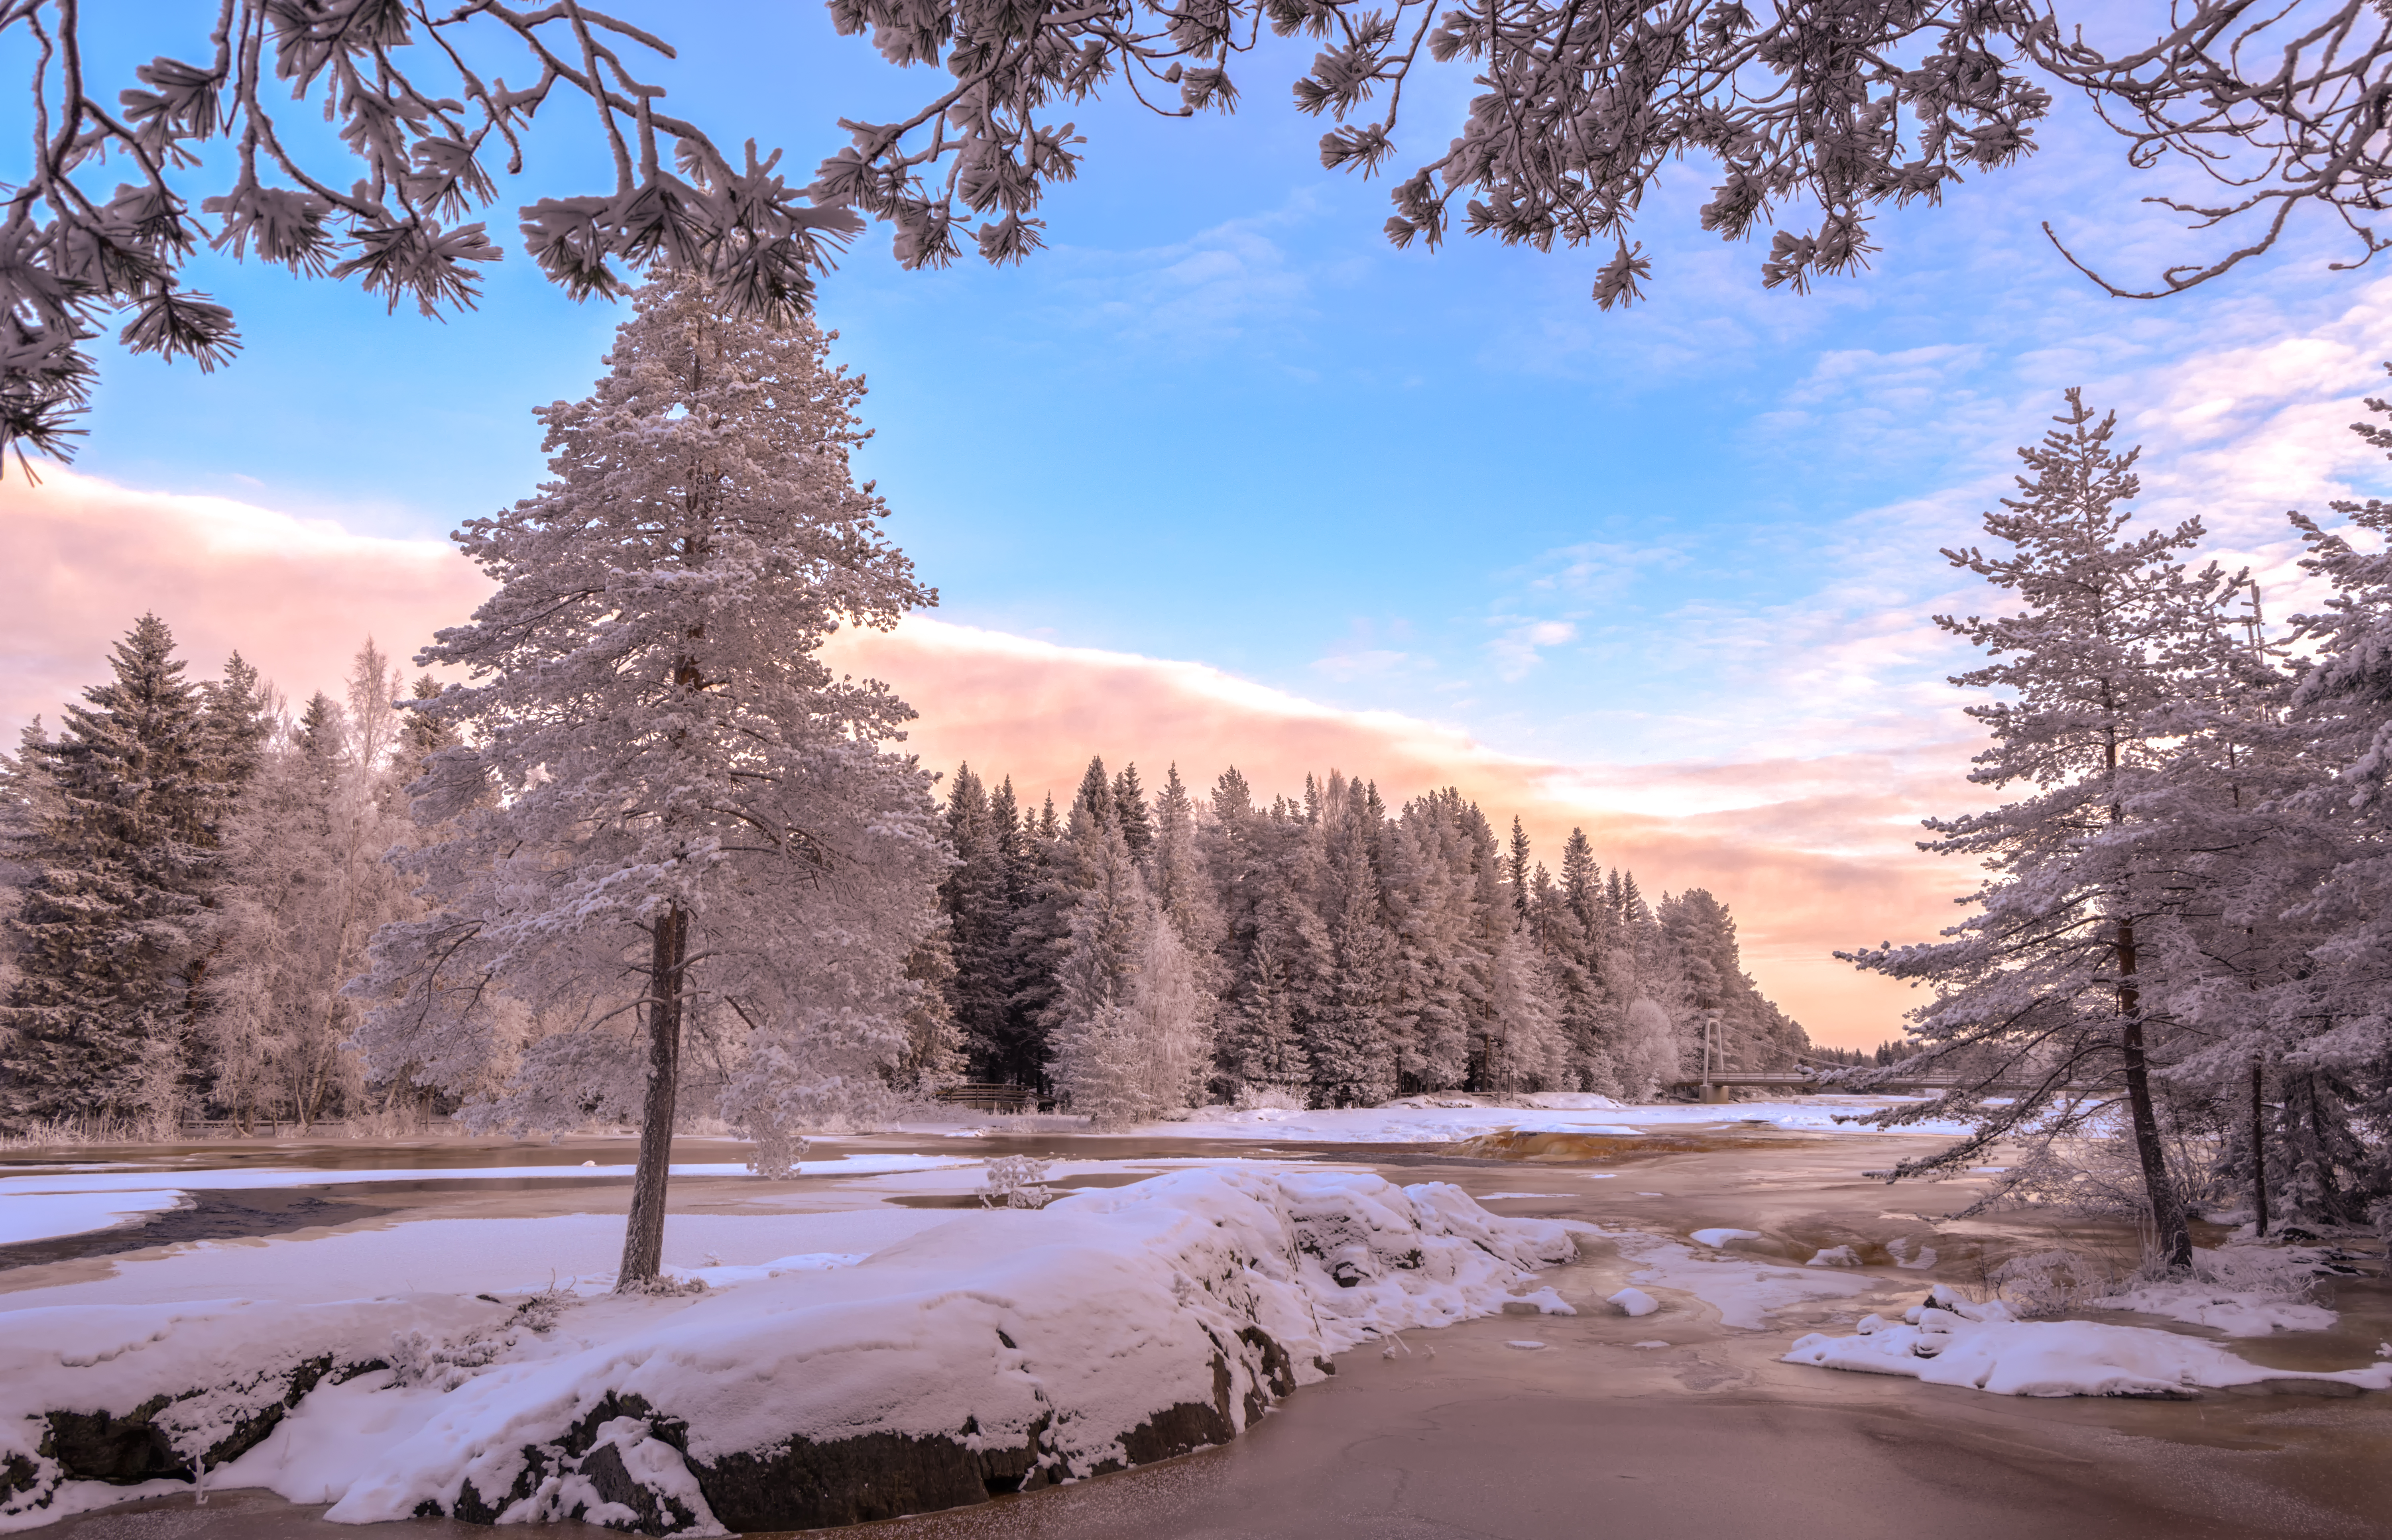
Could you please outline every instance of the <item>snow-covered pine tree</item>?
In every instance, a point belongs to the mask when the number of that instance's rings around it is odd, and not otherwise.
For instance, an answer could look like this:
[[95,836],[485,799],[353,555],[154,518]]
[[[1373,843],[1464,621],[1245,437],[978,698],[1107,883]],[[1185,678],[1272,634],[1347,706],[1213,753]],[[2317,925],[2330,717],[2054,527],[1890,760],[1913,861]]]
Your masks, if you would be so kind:
[[[999,812],[984,783],[967,763],[959,767],[951,784],[945,816],[945,833],[957,863],[946,874],[940,890],[952,965],[947,990],[950,1014],[960,1035],[963,1051],[977,1075],[1003,1080],[1012,993],[1008,980],[1008,950],[1014,921],[1013,853],[1008,848],[1013,831],[999,827]],[[1005,790],[1007,819],[1010,822],[1010,784]]]
[[1393,943],[1384,925],[1376,860],[1380,823],[1360,782],[1346,782],[1332,771],[1320,812],[1315,897],[1324,939],[1313,1011],[1307,1025],[1307,1046],[1315,1098],[1329,1107],[1375,1106],[1398,1093],[1398,1066],[1389,1024],[1399,1007]]
[[366,942],[384,925],[422,912],[403,876],[383,858],[413,833],[403,788],[416,770],[399,710],[400,679],[370,637],[354,658],[345,709],[318,692],[285,742],[269,750],[227,828],[223,882],[208,926],[211,953],[219,960],[207,979],[208,1008],[202,1027],[213,1100],[245,1130],[260,1118],[291,1119],[302,1126],[364,1110],[365,1081],[349,1045],[357,1007],[342,991],[362,964]]
[[1471,847],[1462,817],[1466,805],[1456,789],[1449,788],[1409,802],[1398,818],[1391,848],[1390,907],[1402,945],[1398,975],[1410,1030],[1402,1089],[1415,1091],[1457,1088],[1469,1082],[1473,1032],[1482,1013],[1487,954],[1479,939]]
[[[1620,1091],[1609,1043],[1616,1035],[1607,1012],[1606,992],[1590,960],[1593,954],[1579,908],[1570,902],[1567,884],[1554,882],[1540,864],[1533,878],[1528,929],[1545,961],[1559,1027],[1566,1047],[1566,1082],[1572,1088],[1611,1094]],[[1583,854],[1583,835],[1577,835],[1576,845]]]
[[[1008,1002],[1005,1036],[992,1068],[993,1078],[1004,1083],[1047,1087],[1053,1056],[1048,1027],[1059,986],[1058,972],[1070,941],[1071,911],[1082,888],[1082,874],[1066,831],[1056,823],[1051,795],[1044,800],[1039,816],[1025,827],[1018,897],[1010,911],[1006,951]],[[1074,804],[1074,817],[1085,808],[1090,822],[1101,822],[1097,809],[1110,810],[1109,795],[1092,800],[1085,789]],[[1100,777],[1096,790],[1105,791]]]
[[[1939,837],[1926,848],[1981,860],[1993,871],[1975,895],[1980,912],[1944,932],[1950,940],[1841,954],[1863,968],[1934,986],[1937,998],[1914,1014],[1912,1072],[1946,1068],[1969,1079],[1944,1096],[1888,1116],[1891,1123],[1963,1115],[1975,1132],[1934,1156],[1901,1164],[1901,1175],[1963,1167],[1998,1139],[2026,1139],[2033,1153],[2015,1180],[2028,1178],[2071,1137],[2105,1131],[2122,1115],[2165,1266],[2189,1266],[2191,1248],[2183,1203],[2167,1161],[2151,1067],[2167,1021],[2143,1000],[2148,937],[2182,908],[2180,826],[2164,812],[2188,676],[2207,671],[2224,577],[2214,567],[2195,574],[2179,558],[2200,540],[2199,520],[2134,537],[2124,505],[2138,494],[2134,454],[2111,447],[2115,416],[2100,419],[2073,389],[2055,428],[2020,454],[2032,473],[1984,525],[2011,553],[1988,556],[1975,547],[1944,553],[2018,601],[2016,614],[1937,620],[1984,650],[1996,660],[1956,679],[1964,688],[2002,690],[2006,698],[1967,708],[1994,735],[1970,779],[1992,788],[2025,784],[2023,797],[1986,812],[1927,822]],[[1989,1106],[1987,1086],[2003,1081],[2006,1100]]]
[[420,660],[468,669],[473,679],[413,707],[468,730],[463,744],[436,754],[415,806],[422,820],[455,820],[454,834],[408,858],[436,912],[376,938],[363,1042],[372,1066],[404,1065],[458,1085],[498,1051],[500,996],[556,1011],[562,1029],[530,1046],[509,1100],[488,1112],[521,1125],[577,1120],[595,1109],[639,1114],[642,1140],[618,1287],[635,1290],[656,1276],[684,1030],[706,1033],[727,1061],[722,1112],[774,1150],[808,1121],[877,1096],[905,1044],[906,959],[936,916],[933,888],[942,864],[925,772],[884,748],[912,712],[880,684],[832,677],[816,650],[839,624],[885,628],[933,597],[879,528],[886,507],[849,472],[864,382],[826,364],[827,340],[808,323],[724,318],[700,278],[665,271],[639,291],[593,395],[540,409],[552,479],[508,511],[467,522],[458,542],[500,586],[468,625],[443,631]]
[[1232,1097],[1248,1091],[1307,1099],[1313,1077],[1305,1037],[1320,941],[1319,921],[1300,887],[1308,856],[1304,816],[1281,798],[1269,809],[1255,808],[1246,780],[1232,767],[1218,778],[1214,791],[1209,858],[1226,921],[1224,1014],[1215,1044],[1222,1089]]
[[1665,1007],[1649,997],[1638,997],[1625,1007],[1618,1038],[1611,1050],[1617,1074],[1625,1094],[1637,1099],[1650,1098],[1662,1086],[1677,1079],[1681,1072],[1681,1036]]
[[1154,837],[1153,817],[1136,766],[1131,762],[1115,775],[1112,788],[1112,808],[1133,858],[1144,872]]
[[1655,916],[1670,944],[1689,1005],[1698,1014],[1716,1016],[1720,1024],[1718,1068],[1757,1071],[1790,1070],[1810,1043],[1800,1027],[1766,998],[1742,967],[1735,918],[1709,890],[1695,886],[1664,899]]
[[146,614],[113,649],[110,681],[86,689],[84,705],[69,706],[58,739],[30,735],[9,777],[34,820],[23,832],[20,856],[33,873],[9,922],[16,971],[0,1020],[0,1117],[9,1128],[72,1119],[162,1128],[178,1118],[185,1096],[193,1001],[186,968],[201,951],[202,904],[240,766],[226,758],[242,741],[232,721],[210,722],[202,689],[186,680],[168,626]]
[[1118,1127],[1188,1105],[1205,1061],[1204,1011],[1184,948],[1172,923],[1158,912],[1130,852],[1116,803],[1098,802],[1093,783],[1073,805],[1065,842],[1073,886],[1045,1018],[1054,1081],[1073,1109],[1090,1116],[1098,1127]]
[[1525,830],[1522,819],[1516,814],[1513,820],[1510,836],[1503,861],[1503,874],[1515,915],[1525,919],[1528,912],[1531,896],[1531,843]]
[[[2294,641],[2316,650],[2316,660],[2293,687],[2286,723],[2304,758],[2322,770],[2322,780],[2275,801],[2282,811],[2331,832],[2332,852],[2325,870],[2286,918],[2312,933],[2302,978],[2279,987],[2273,1008],[2288,1196],[2315,1203],[2317,1219],[2343,1219],[2355,1208],[2369,1208],[2382,1229],[2392,1226],[2392,501],[2334,502],[2347,524],[2330,530],[2305,514],[2292,517],[2308,548],[2302,565],[2332,589],[2321,611],[2294,617]],[[2353,431],[2372,447],[2392,453],[2392,426],[2380,421],[2353,423]],[[2371,398],[2366,405],[2378,419],[2392,417],[2392,402]]]
[[1174,762],[1154,805],[1154,842],[1148,858],[1147,879],[1159,912],[1175,927],[1189,971],[1201,1019],[1196,1028],[1205,1045],[1205,1063],[1196,1071],[1200,1083],[1208,1074],[1226,977],[1220,952],[1228,938],[1220,906],[1201,846],[1198,808]]

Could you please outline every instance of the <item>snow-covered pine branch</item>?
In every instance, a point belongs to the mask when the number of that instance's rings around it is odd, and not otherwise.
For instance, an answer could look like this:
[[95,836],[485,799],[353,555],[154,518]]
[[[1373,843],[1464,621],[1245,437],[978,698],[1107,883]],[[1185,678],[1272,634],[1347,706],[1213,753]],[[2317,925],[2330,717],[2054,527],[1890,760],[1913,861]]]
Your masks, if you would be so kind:
[[1607,248],[1592,296],[1606,309],[1638,299],[1653,267],[1631,229],[1664,168],[1693,158],[1715,179],[1699,225],[1730,239],[1771,230],[1762,282],[1803,291],[1820,278],[1866,268],[1874,218],[1887,207],[1938,203],[1946,188],[2031,154],[2058,90],[2088,97],[2139,170],[2161,161],[2202,168],[2219,186],[2214,207],[2158,198],[2196,230],[2226,226],[2242,245],[2178,261],[2138,288],[2086,274],[2110,292],[2148,297],[2195,286],[2273,248],[2293,214],[2312,208],[2344,224],[2364,263],[2384,246],[2372,223],[2392,182],[2379,105],[2392,72],[2392,16],[2375,0],[2296,0],[2261,14],[2240,0],[2186,0],[2156,38],[2128,23],[2114,52],[2094,40],[2118,32],[2094,5],[2055,7],[2016,0],[1816,0],[1753,6],[1676,0],[1599,6],[1501,0],[1458,7],[1419,0],[1048,0],[994,7],[956,0],[829,0],[839,32],[868,34],[887,60],[937,68],[947,77],[918,110],[888,122],[841,121],[854,142],[819,168],[813,197],[889,221],[902,264],[943,267],[968,237],[989,262],[1018,262],[1042,245],[1044,189],[1077,176],[1084,140],[1063,114],[1111,89],[1168,117],[1235,110],[1234,62],[1279,39],[1298,110],[1335,124],[1319,141],[1322,166],[1373,175],[1398,158],[1406,115],[1467,99],[1456,121],[1427,124],[1429,154],[1394,182],[1385,235],[1394,245],[1436,247],[1455,227],[1512,244]]
[[[4,0],[0,33],[30,65],[29,157],[5,194],[0,271],[0,444],[68,457],[98,369],[89,348],[104,323],[124,317],[118,339],[132,350],[193,359],[204,371],[229,360],[240,344],[230,309],[182,285],[182,269],[200,244],[282,265],[297,276],[357,280],[367,291],[433,315],[475,303],[478,265],[502,254],[475,215],[498,198],[494,167],[519,174],[537,112],[595,127],[611,158],[613,187],[576,196],[541,196],[519,210],[526,248],[547,276],[577,297],[625,291],[624,272],[661,261],[708,274],[720,303],[736,314],[788,316],[810,308],[812,273],[860,221],[841,210],[814,207],[777,173],[779,153],[725,152],[696,124],[665,110],[666,89],[644,76],[675,52],[665,40],[582,0],[532,8],[484,0],[223,0],[152,43],[169,48],[113,84],[93,77],[87,29],[97,9],[64,0]],[[335,129],[337,149],[290,122],[320,115]],[[114,11],[105,26],[137,26]]]

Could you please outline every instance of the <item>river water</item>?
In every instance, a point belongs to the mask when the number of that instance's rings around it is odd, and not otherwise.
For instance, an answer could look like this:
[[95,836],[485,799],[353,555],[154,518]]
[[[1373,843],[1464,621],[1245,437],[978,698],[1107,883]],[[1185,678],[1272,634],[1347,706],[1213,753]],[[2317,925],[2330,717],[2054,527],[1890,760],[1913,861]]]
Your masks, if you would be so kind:
[[[1499,1210],[1676,1237],[1713,1225],[1762,1232],[1748,1251],[1850,1243],[1936,1258],[1918,1271],[1872,1270],[1900,1295],[1788,1306],[1762,1330],[1738,1330],[1681,1295],[1643,1319],[1591,1307],[1638,1271],[1611,1237],[1581,1235],[1580,1260],[1545,1275],[1582,1312],[1574,1317],[1495,1318],[1405,1337],[1401,1352],[1358,1349],[1232,1445],[1074,1485],[837,1533],[872,1540],[1578,1540],[1588,1535],[1949,1540],[2038,1537],[2383,1536],[2392,1507],[2392,1395],[2338,1399],[2219,1394],[2180,1403],[2013,1398],[1776,1363],[1800,1330],[1835,1328],[1942,1280],[1969,1288],[2004,1256],[2060,1244],[2131,1258],[2134,1236],[2103,1224],[1944,1219],[1975,1195],[1972,1182],[1890,1187],[1866,1173],[1936,1142],[1890,1134],[1810,1134],[1724,1124],[1544,1152],[1545,1159],[1478,1158],[1424,1148],[1040,1137],[1011,1140],[855,1139],[817,1153],[1037,1154],[1110,1162],[1258,1154],[1375,1171],[1395,1181],[1451,1180]],[[446,1139],[411,1146],[280,1146],[245,1162],[357,1170],[425,1169],[426,1182],[297,1189],[376,1211],[335,1222],[387,1224],[427,1216],[604,1211],[611,1197],[586,1183],[440,1181],[442,1168],[623,1160],[622,1141],[487,1147]],[[358,1534],[259,1493],[217,1493],[204,1508],[180,1496],[70,1520],[42,1533],[65,1540],[304,1540]],[[2338,1328],[2243,1346],[2253,1358],[2284,1367],[2350,1366],[2392,1335],[2392,1292],[2379,1275],[2333,1285]],[[875,1183],[809,1179],[782,1189],[774,1209],[857,1207],[891,1200]],[[737,1213],[758,1189],[752,1178],[676,1179],[675,1211]],[[110,1262],[98,1255],[0,1275],[0,1289]],[[489,1534],[458,1523],[381,1525],[396,1540]],[[677,1159],[721,1162],[731,1146],[688,1141]],[[1088,1172],[1090,1184],[1133,1179],[1133,1172]],[[186,1168],[176,1179],[203,1191],[205,1177]],[[612,1532],[552,1525],[559,1537]],[[264,1208],[260,1234],[287,1227]]]

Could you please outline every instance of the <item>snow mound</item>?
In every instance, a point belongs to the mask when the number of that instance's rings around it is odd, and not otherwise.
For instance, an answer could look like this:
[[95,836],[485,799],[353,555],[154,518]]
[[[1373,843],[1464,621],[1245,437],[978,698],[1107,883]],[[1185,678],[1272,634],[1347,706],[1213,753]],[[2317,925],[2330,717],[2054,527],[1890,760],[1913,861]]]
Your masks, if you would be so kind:
[[1722,1249],[1738,1240],[1759,1240],[1763,1238],[1761,1232],[1748,1229],[1729,1227],[1715,1227],[1692,1231],[1689,1237],[1699,1245],[1715,1249]]
[[2019,1322],[2002,1302],[1971,1303],[1938,1285],[1934,1305],[1911,1307],[1901,1325],[1866,1316],[1854,1336],[1806,1335],[1796,1341],[1782,1361],[1836,1369],[1902,1376],[1930,1383],[2019,1396],[2115,1396],[2182,1399],[2204,1390],[2252,1386],[2342,1393],[2392,1389],[2392,1363],[2336,1372],[2289,1371],[2255,1365],[2213,1343],[2159,1329],[2076,1321]]
[[2146,1281],[2086,1302],[2092,1308],[2153,1314],[2189,1324],[2214,1327],[2231,1337],[2265,1337],[2278,1330],[2322,1330],[2334,1325],[2338,1314],[2307,1300],[2323,1255],[2315,1249],[2230,1246],[2222,1249],[2195,1249],[2192,1277]]
[[1656,1313],[1659,1307],[1658,1302],[1649,1294],[1633,1288],[1626,1288],[1608,1297],[1607,1302],[1612,1303],[1631,1317],[1639,1317]]
[[436,1514],[490,1523],[579,1518],[656,1535],[809,1528],[932,1509],[1144,1462],[1235,1437],[1274,1400],[1331,1372],[1330,1355],[1383,1334],[1497,1314],[1539,1267],[1574,1253],[1561,1224],[1494,1217],[1446,1183],[1400,1187],[1364,1173],[1197,1169],[1027,1210],[971,1211],[862,1258],[812,1254],[765,1266],[703,1270],[722,1285],[693,1295],[521,1302],[422,1297],[293,1307],[256,1301],[0,1313],[0,1529],[30,1528],[89,1502],[98,1480],[185,1479],[202,1462],[210,1486],[266,1486],[356,1523]]
[[2146,1284],[2088,1301],[2092,1308],[2157,1315],[2184,1323],[2216,1328],[2229,1337],[2265,1337],[2278,1330],[2318,1330],[2329,1328],[2339,1319],[2335,1312],[2272,1291],[2228,1289],[2199,1282],[2182,1283],[2171,1281]]

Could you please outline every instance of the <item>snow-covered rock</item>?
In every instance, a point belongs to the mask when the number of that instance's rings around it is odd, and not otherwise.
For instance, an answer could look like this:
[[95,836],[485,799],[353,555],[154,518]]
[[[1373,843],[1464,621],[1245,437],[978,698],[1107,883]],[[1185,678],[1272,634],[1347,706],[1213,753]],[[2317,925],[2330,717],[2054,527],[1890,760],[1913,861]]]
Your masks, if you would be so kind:
[[1936,1287],[1933,1305],[1911,1307],[1901,1324],[1866,1316],[1852,1337],[1815,1333],[1798,1339],[1782,1361],[1831,1368],[1909,1377],[1926,1382],[2018,1396],[2115,1396],[2186,1398],[2206,1389],[2250,1387],[2345,1394],[2392,1389],[2392,1362],[2335,1372],[2291,1371],[2255,1365],[2214,1343],[2160,1329],[2077,1321],[2020,1321],[1998,1301],[1972,1304],[1944,1285]]
[[[194,1456],[205,1457],[210,1485],[264,1485],[356,1522],[441,1514],[488,1522],[575,1517],[653,1534],[811,1527],[930,1509],[1164,1457],[1236,1436],[1275,1399],[1330,1372],[1330,1355],[1376,1336],[1495,1314],[1540,1267],[1574,1250],[1560,1224],[1493,1216],[1444,1183],[1398,1187],[1372,1175],[1304,1171],[1193,1170],[1025,1210],[968,1212],[847,1265],[723,1269],[725,1285],[698,1294],[526,1306],[472,1299],[389,1299],[296,1308],[228,1301],[170,1310],[0,1313],[0,1528],[26,1528],[93,1501],[88,1481],[188,1476]],[[105,1432],[139,1459],[97,1470],[60,1434],[65,1427]],[[240,1443],[268,1414],[288,1436]]]

